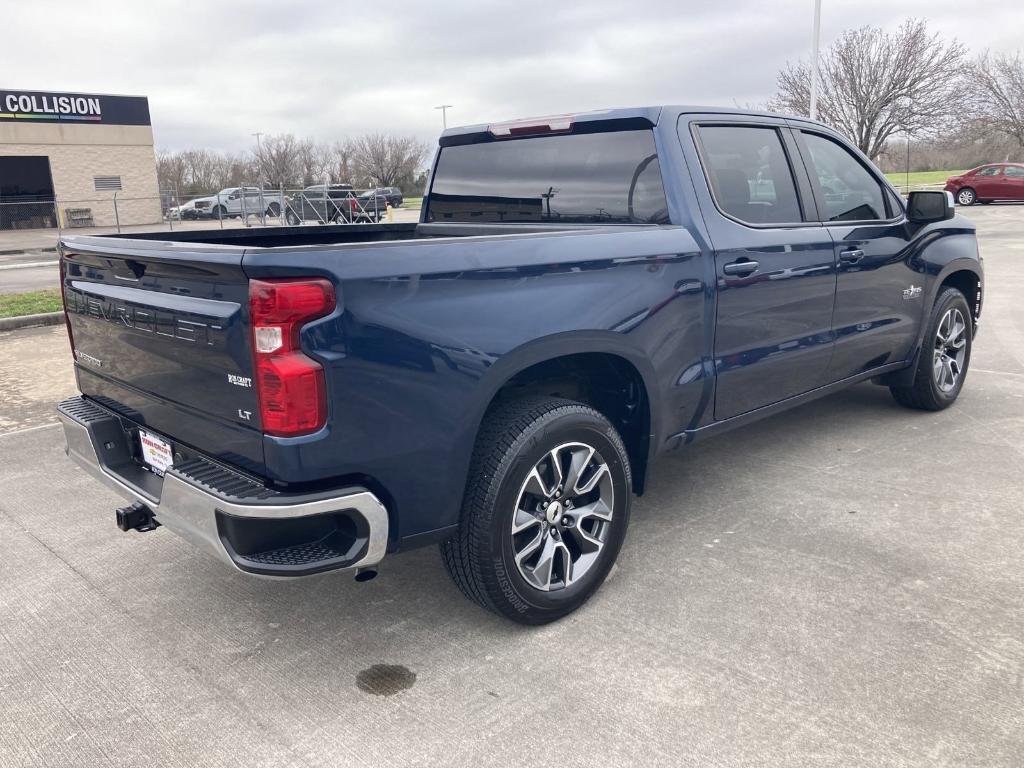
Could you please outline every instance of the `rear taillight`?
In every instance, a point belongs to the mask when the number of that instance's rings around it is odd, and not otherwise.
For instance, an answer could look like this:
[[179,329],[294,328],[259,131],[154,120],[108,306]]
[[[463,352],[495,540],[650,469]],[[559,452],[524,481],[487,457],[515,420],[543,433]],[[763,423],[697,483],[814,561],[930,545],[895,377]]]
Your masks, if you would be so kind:
[[249,297],[256,384],[263,432],[277,436],[293,436],[311,433],[321,428],[326,421],[326,388],[322,365],[303,354],[298,335],[303,325],[334,310],[336,305],[333,287],[327,279],[273,279],[250,281]]

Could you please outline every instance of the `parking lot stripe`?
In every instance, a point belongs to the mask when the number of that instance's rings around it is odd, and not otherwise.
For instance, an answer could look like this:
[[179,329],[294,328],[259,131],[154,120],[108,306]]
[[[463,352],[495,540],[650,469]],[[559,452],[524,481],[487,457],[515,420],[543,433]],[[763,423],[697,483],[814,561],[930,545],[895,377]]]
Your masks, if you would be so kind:
[[4,433],[0,433],[0,438],[13,436],[28,433],[59,426],[59,422],[54,422],[52,423],[44,424]]

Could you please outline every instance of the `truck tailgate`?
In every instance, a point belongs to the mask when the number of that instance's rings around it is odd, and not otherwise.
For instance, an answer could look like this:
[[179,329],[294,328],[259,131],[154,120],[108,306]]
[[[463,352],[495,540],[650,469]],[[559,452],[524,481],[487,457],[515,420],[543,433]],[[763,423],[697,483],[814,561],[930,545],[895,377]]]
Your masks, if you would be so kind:
[[85,396],[170,440],[257,473],[263,467],[263,449],[248,327],[248,281],[241,268],[243,249],[231,246],[197,246],[192,244],[81,237],[64,240],[61,261],[62,280],[79,387]]

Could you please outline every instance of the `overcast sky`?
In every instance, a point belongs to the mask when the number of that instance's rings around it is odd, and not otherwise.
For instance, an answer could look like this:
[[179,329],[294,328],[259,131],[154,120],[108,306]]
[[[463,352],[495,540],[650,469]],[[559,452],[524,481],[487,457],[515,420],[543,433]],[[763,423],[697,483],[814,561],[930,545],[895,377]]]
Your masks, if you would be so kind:
[[[450,102],[449,125],[609,107],[666,103],[729,105],[759,104],[773,93],[776,73],[786,61],[809,56],[814,0],[719,0],[490,2],[486,0],[361,1],[250,0],[59,2],[5,2],[5,32],[0,50],[0,86],[6,88],[148,95],[158,147],[249,149],[253,132],[288,133],[331,141],[375,129],[413,135],[434,142],[442,121],[434,106]],[[908,16],[926,17],[933,29],[978,51],[989,49],[1011,51],[1024,44],[1024,0],[823,0],[822,39],[824,47],[845,28],[871,24],[892,29]]]

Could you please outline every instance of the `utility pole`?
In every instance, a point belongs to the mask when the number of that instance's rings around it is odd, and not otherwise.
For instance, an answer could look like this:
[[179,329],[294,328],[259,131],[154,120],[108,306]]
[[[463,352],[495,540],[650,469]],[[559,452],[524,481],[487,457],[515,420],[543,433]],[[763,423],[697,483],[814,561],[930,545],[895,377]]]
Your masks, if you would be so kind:
[[815,0],[812,52],[811,69],[811,81],[810,98],[809,117],[813,120],[817,119],[818,76],[820,35],[821,0]]
[[450,104],[443,104],[438,106],[434,107],[434,109],[438,109],[442,111],[443,127],[445,130],[447,127],[446,112],[448,108],[452,108],[454,106]]
[[263,172],[263,159],[261,145],[261,136],[264,135],[263,132],[254,132],[256,133],[250,134],[256,138],[257,148],[257,152],[259,167],[259,178],[260,188],[262,189],[264,185]]

